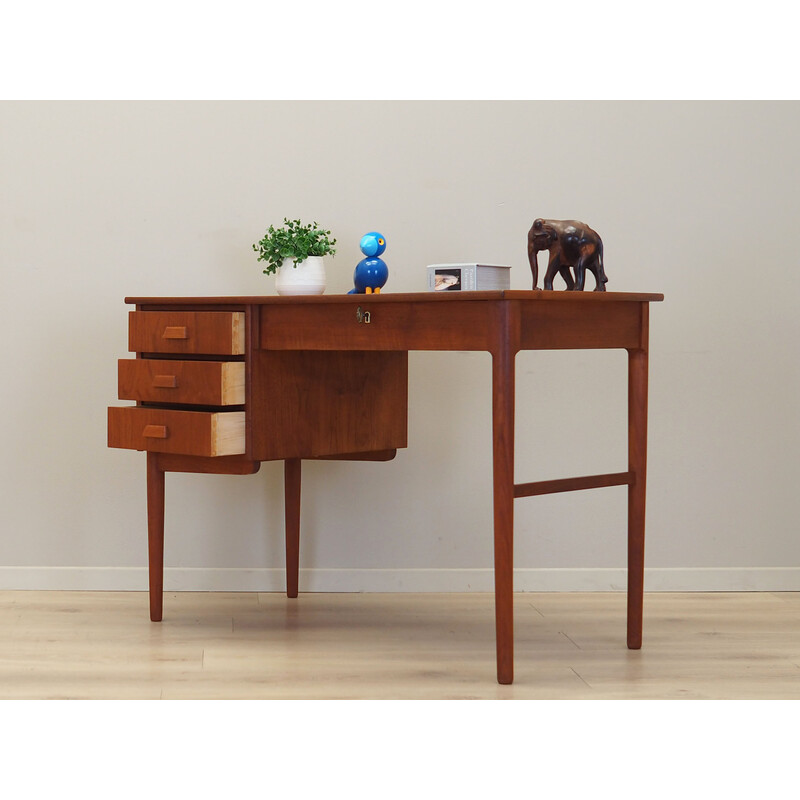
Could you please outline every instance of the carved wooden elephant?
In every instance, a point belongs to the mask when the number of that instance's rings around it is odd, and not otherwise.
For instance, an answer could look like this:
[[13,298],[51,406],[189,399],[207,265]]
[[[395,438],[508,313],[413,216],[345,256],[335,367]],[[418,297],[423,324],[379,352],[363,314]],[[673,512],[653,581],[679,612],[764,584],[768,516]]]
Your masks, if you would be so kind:
[[[567,284],[567,290],[584,290],[586,270],[592,272],[596,282],[595,291],[605,291],[605,285],[608,280],[603,268],[603,245],[600,236],[585,223],[574,220],[556,220],[536,218],[528,234],[528,256],[533,278],[533,289],[537,289],[538,277],[537,253],[543,250],[549,250],[549,261],[544,280],[544,290],[552,290],[554,276],[559,273]],[[574,269],[574,281],[571,269]]]

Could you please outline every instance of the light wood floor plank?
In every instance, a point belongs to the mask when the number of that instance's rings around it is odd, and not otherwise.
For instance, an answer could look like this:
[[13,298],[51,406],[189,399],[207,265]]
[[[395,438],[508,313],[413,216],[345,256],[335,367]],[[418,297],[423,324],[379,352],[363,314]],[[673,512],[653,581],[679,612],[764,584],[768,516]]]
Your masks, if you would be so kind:
[[515,595],[515,683],[508,687],[496,684],[493,595],[489,594],[302,594],[294,601],[278,593],[167,593],[162,623],[149,622],[147,594],[132,592],[0,592],[0,698],[173,699],[800,699],[800,593],[652,593],[645,596],[644,649],[630,652],[625,645],[625,595],[618,593],[536,593]]

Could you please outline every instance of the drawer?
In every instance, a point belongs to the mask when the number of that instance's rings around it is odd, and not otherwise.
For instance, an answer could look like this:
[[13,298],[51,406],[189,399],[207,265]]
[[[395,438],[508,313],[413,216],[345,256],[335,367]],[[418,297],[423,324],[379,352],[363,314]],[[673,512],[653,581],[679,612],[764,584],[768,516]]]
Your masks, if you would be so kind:
[[108,411],[108,446],[113,447],[207,457],[243,454],[245,450],[245,412],[204,412],[142,407],[110,407]]
[[[294,304],[280,303],[262,305],[259,310],[260,347],[270,350],[399,350],[487,350],[491,346],[490,328],[495,306],[487,302],[451,302],[430,292],[422,296],[433,298],[428,302],[394,300],[390,295],[356,295],[354,300],[339,298]],[[465,292],[461,296],[479,293]]]
[[165,402],[219,406],[245,404],[245,366],[244,362],[188,361],[165,359],[123,359],[118,362],[118,395],[120,399],[161,403]]
[[245,312],[189,311],[129,311],[129,348],[131,352],[150,353],[229,355],[239,355],[245,353]]

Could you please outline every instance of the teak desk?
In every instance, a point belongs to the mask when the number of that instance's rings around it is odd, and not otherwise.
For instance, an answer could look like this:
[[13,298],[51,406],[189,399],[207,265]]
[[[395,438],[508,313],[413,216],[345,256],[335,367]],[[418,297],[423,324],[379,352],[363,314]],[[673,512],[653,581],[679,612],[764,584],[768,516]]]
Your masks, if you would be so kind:
[[[109,408],[108,445],[147,451],[147,500],[151,620],[162,619],[164,515],[164,473],[170,471],[233,474],[254,474],[262,461],[284,460],[287,595],[298,596],[301,459],[337,458],[380,461],[393,458],[397,449],[407,446],[408,350],[488,351],[492,357],[493,492],[497,678],[502,685],[513,682],[513,507],[515,498],[616,485],[628,485],[628,648],[641,648],[643,587],[647,425],[648,337],[649,302],[663,300],[662,294],[519,291],[282,297],[125,298],[137,308],[129,314],[129,348],[138,357],[119,361],[119,397],[137,402],[127,408]],[[521,350],[595,349],[620,348],[628,350],[628,466],[625,472],[531,483],[514,483],[515,354]]]

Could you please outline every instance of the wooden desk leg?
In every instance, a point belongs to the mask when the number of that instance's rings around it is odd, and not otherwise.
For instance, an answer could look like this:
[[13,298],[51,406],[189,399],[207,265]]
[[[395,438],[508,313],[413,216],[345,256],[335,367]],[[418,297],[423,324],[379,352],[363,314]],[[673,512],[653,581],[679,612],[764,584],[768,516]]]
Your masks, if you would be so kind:
[[629,470],[634,477],[628,489],[628,579],[627,602],[628,613],[627,644],[629,649],[640,649],[642,644],[644,572],[645,506],[646,490],[648,361],[647,349],[629,350],[629,401],[628,416]]
[[298,596],[299,578],[299,547],[300,525],[301,475],[301,459],[285,459],[284,466],[285,498],[285,531],[286,553],[286,574],[287,596],[294,599]]
[[497,667],[497,679],[500,684],[512,684],[514,675],[513,652],[513,514],[514,492],[514,413],[515,387],[514,354],[509,347],[501,347],[492,355],[493,419],[493,479],[495,600]]
[[163,575],[165,496],[165,474],[160,465],[157,453],[147,452],[147,507],[148,531],[150,617],[152,621],[161,621],[163,612]]

